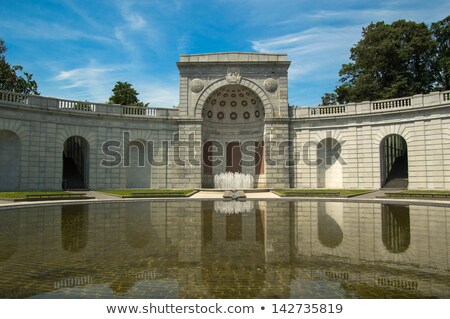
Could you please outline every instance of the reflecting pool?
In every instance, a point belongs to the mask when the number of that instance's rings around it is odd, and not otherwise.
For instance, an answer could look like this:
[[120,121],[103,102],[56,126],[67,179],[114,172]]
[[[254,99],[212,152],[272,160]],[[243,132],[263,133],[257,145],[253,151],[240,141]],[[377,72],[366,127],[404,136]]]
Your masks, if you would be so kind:
[[450,298],[450,207],[404,206],[367,203],[296,201],[258,201],[236,202],[192,201],[145,201],[96,204],[35,207],[0,210],[0,298]]

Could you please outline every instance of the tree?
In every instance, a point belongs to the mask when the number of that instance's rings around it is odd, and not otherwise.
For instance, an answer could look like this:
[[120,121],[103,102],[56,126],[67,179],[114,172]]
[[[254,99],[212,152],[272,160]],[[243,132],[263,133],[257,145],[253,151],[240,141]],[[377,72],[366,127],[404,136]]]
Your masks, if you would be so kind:
[[352,62],[343,65],[339,73],[341,85],[335,88],[336,100],[340,103],[357,102],[365,100],[387,99],[429,92],[436,89],[447,89],[449,81],[449,67],[450,63],[449,52],[449,23],[450,17],[431,25],[431,30],[426,24],[403,20],[399,20],[389,24],[382,22],[372,23],[363,29],[362,38],[350,51],[350,58]]
[[322,100],[321,106],[336,105],[337,103],[337,94],[333,93],[325,93],[321,98]]
[[118,81],[112,90],[113,94],[109,99],[109,104],[116,104],[134,106],[148,106],[149,103],[144,104],[143,102],[139,101],[138,97],[139,93],[134,89],[130,83],[126,82],[122,82]]
[[[33,79],[33,75],[29,73],[23,71],[23,67],[21,65],[17,65],[11,66],[6,60],[5,53],[7,50],[5,43],[1,38],[0,41],[0,90],[4,90],[13,92],[17,93],[30,94],[34,94],[39,95],[39,92],[37,90],[37,82]],[[19,75],[21,71],[22,75]]]
[[436,58],[435,62],[436,86],[439,89],[446,90],[450,90],[450,16],[446,17],[446,18],[431,25],[431,30],[436,43]]

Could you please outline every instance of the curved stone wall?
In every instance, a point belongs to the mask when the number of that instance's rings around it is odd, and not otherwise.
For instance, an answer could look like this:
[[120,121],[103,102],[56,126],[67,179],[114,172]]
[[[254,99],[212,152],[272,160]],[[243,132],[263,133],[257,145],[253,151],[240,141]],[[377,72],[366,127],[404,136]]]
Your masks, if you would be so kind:
[[[85,140],[90,149],[82,154],[85,165],[85,185],[92,189],[129,188],[193,188],[208,185],[214,174],[223,172],[223,168],[218,168],[205,178],[203,144],[213,139],[224,143],[254,140],[262,142],[259,150],[264,158],[263,174],[256,174],[256,167],[244,168],[245,172],[257,175],[255,187],[290,188],[343,188],[376,189],[384,186],[394,176],[387,171],[399,163],[400,152],[407,157],[407,184],[409,189],[450,189],[450,92],[439,92],[383,101],[373,101],[325,107],[288,107],[287,71],[290,63],[283,54],[222,53],[215,54],[181,56],[177,64],[180,71],[180,106],[171,109],[135,107],[76,101],[48,97],[24,95],[0,91],[0,149],[1,163],[0,190],[24,190],[61,189],[64,185],[63,151],[66,140],[76,136]],[[405,145],[400,147],[394,138],[384,145],[385,138],[390,135],[401,137]]]

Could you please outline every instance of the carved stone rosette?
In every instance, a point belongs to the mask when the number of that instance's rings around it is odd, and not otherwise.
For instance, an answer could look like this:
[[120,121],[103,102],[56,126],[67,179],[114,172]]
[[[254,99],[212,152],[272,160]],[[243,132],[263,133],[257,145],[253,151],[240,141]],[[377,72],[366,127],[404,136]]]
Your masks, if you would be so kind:
[[204,87],[204,85],[203,81],[197,78],[195,79],[193,79],[190,84],[191,91],[195,93],[198,93],[202,91]]
[[273,93],[277,90],[278,86],[278,81],[272,78],[269,78],[265,80],[264,83],[265,90],[271,93]]

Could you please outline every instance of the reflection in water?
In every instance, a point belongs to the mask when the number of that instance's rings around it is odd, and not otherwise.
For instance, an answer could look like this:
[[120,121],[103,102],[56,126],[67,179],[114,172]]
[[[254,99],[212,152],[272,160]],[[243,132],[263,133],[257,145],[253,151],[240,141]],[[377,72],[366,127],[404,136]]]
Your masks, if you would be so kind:
[[318,202],[318,238],[321,243],[325,246],[329,248],[335,248],[340,245],[343,239],[343,233],[340,225],[337,221],[338,217],[342,217],[342,212],[336,211],[336,205],[332,205],[331,210],[328,206],[329,203],[323,202]]
[[214,209],[217,213],[228,214],[238,214],[251,213],[254,209],[254,202],[252,201],[241,201],[232,200],[228,201],[215,201],[214,204]]
[[84,205],[69,205],[67,206],[62,206],[61,213],[61,235],[62,245],[63,249],[72,252],[77,252],[85,247],[87,243],[88,237],[88,206]]
[[391,205],[382,205],[382,240],[385,247],[392,253],[399,253],[404,252],[409,248],[411,236],[410,231],[410,217],[409,206]]
[[223,215],[222,210],[216,211],[222,207],[218,202],[203,202],[202,207],[203,236],[202,247],[202,282],[208,293],[208,298],[255,298],[260,295],[266,279],[264,239],[264,225],[263,214],[260,209],[255,209],[255,203],[250,201],[252,210],[245,209],[240,213],[229,214]]
[[145,202],[141,203],[132,203],[127,207],[126,226],[126,235],[127,241],[130,246],[134,248],[142,248],[146,246],[149,242],[150,238],[151,216],[151,203]]
[[8,260],[15,254],[17,247],[18,243],[19,227],[19,217],[17,214],[8,212],[3,212],[0,221],[0,263]]
[[224,214],[217,211],[215,202],[185,201],[148,201],[144,202],[59,206],[16,209],[0,213],[0,298],[48,297],[53,298],[222,298],[450,298],[450,246],[448,242],[450,207],[393,206],[370,203],[361,203],[265,201],[253,202],[253,209],[244,213]]

